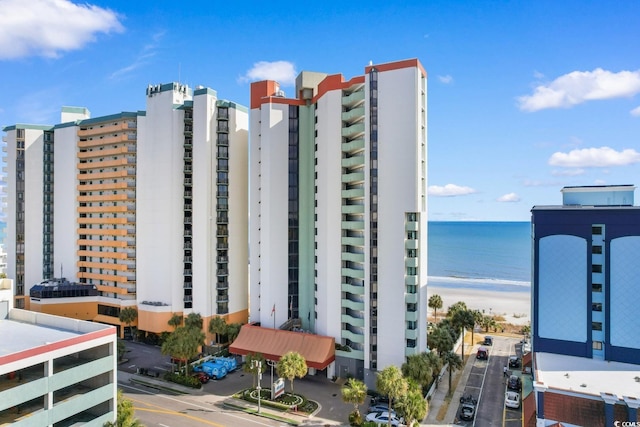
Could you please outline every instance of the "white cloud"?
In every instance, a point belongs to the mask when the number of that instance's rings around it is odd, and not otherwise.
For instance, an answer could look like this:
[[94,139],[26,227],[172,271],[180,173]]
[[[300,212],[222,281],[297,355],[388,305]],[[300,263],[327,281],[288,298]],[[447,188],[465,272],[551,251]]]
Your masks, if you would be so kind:
[[295,65],[291,62],[287,61],[277,61],[271,62],[265,61],[261,61],[254,64],[252,68],[247,71],[245,75],[239,78],[239,82],[248,82],[266,80],[274,80],[284,86],[294,86],[297,73],[295,69]]
[[438,197],[446,197],[459,196],[471,194],[478,192],[476,190],[470,187],[463,186],[459,186],[454,184],[447,184],[444,186],[440,186],[434,185],[428,187],[428,195]]
[[519,196],[515,193],[511,193],[505,194],[495,199],[499,202],[518,202],[521,200]]
[[640,106],[638,106],[630,111],[631,116],[640,117]]
[[94,41],[97,33],[122,32],[123,27],[119,20],[119,16],[111,10],[88,4],[75,4],[68,0],[1,0],[0,17],[0,59],[12,59],[29,56],[57,57],[62,52],[80,49],[87,43]]
[[624,97],[630,97],[640,92],[640,70],[634,71],[621,71],[616,73],[598,68],[592,71],[575,71],[559,77],[546,85],[540,85],[535,88],[533,94],[518,97],[519,108],[524,111],[536,111],[551,108],[568,108],[587,101]]
[[602,147],[598,148],[589,148],[573,150],[567,153],[557,152],[550,157],[548,164],[554,166],[577,168],[592,167],[602,167],[621,166],[628,165],[640,162],[640,153],[632,149],[625,149],[621,151],[617,151],[609,147]]
[[111,79],[121,79],[133,71],[149,63],[151,58],[155,56],[159,41],[160,41],[166,32],[163,31],[152,34],[152,42],[145,45],[142,50],[132,62],[132,63],[113,72],[109,77]]
[[438,78],[440,82],[445,84],[449,84],[453,82],[453,77],[450,75],[446,75],[444,76],[438,76]]

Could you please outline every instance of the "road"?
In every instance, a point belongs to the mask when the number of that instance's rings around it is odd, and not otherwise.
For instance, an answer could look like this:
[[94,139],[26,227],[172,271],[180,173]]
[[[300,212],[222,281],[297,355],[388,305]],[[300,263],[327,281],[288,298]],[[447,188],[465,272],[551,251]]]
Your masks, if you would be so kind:
[[507,378],[504,374],[503,369],[508,363],[509,356],[516,354],[519,348],[515,347],[519,339],[498,336],[493,338],[493,346],[489,347],[489,360],[474,360],[472,368],[463,395],[469,395],[478,400],[476,417],[473,421],[461,421],[458,425],[487,427],[491,426],[512,427],[521,426],[522,413],[520,409],[507,409],[504,405],[504,398]]
[[282,423],[223,408],[220,401],[224,399],[216,395],[186,396],[179,396],[137,385],[119,383],[119,387],[123,389],[125,396],[133,402],[136,416],[145,426],[174,427],[195,427],[210,426],[223,427],[232,426],[236,427],[281,426]]

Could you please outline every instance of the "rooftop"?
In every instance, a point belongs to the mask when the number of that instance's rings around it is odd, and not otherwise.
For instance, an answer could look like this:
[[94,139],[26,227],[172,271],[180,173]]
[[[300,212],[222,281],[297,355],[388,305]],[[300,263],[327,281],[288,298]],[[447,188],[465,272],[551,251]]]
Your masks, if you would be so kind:
[[534,354],[536,371],[534,387],[544,387],[600,397],[603,392],[614,395],[621,399],[625,397],[640,399],[640,365],[615,362],[579,357],[538,352]]
[[115,335],[115,327],[108,325],[84,321],[41,313],[18,309],[11,309],[7,318],[0,320],[0,365],[34,355],[43,353],[80,342],[108,335]]

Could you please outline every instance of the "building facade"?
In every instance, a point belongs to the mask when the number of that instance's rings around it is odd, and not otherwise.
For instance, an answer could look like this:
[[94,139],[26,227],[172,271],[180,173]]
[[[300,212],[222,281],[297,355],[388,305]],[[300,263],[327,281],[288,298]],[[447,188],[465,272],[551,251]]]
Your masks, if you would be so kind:
[[[156,334],[170,329],[167,323],[173,314],[200,313],[205,321],[214,316],[223,316],[230,322],[246,322],[248,315],[247,229],[248,207],[248,112],[245,107],[218,98],[214,90],[202,87],[195,90],[178,83],[149,86],[146,90],[147,109],[92,118],[86,108],[63,107],[61,123],[53,126],[14,125],[5,128],[6,153],[7,211],[6,250],[8,254],[7,275],[16,280],[15,303],[17,307],[122,326],[117,316],[123,307],[136,307],[138,312],[137,327]],[[29,288],[43,281],[53,281],[57,279],[97,287],[98,296],[79,295],[50,298],[29,298]]]
[[640,421],[637,410],[640,405],[640,319],[634,314],[640,303],[638,288],[640,273],[640,207],[633,206],[635,187],[630,185],[613,186],[564,187],[562,206],[537,206],[532,209],[533,247],[532,326],[534,382],[537,422],[540,427],[561,421],[562,425],[614,425],[614,421]]
[[404,362],[406,356],[424,351],[426,344],[427,213],[427,76],[418,60],[366,66],[364,74],[345,81],[342,76],[303,71],[296,79],[296,96],[287,99],[275,81],[255,82],[251,88],[250,276],[251,320],[269,327],[277,327],[297,318],[301,329],[336,338],[336,361],[326,374],[342,376],[352,375],[374,384],[375,371]]
[[0,354],[0,424],[16,426],[91,425],[99,426],[115,421],[117,405],[117,356],[116,329],[110,326],[12,308],[14,298],[9,279],[0,279],[0,337],[3,343]]

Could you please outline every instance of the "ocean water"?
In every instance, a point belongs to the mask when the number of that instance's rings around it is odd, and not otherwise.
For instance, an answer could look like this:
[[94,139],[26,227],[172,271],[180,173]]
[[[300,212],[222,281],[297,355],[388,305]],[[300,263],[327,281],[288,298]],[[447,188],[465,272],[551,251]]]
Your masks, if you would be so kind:
[[444,287],[461,287],[520,292],[529,292],[531,277],[531,226],[529,222],[428,222],[428,285]]

